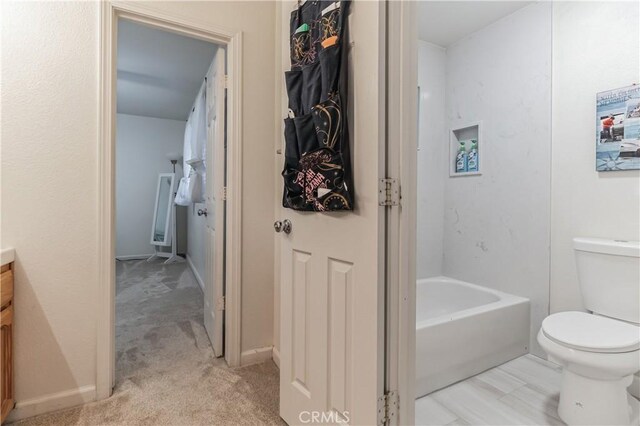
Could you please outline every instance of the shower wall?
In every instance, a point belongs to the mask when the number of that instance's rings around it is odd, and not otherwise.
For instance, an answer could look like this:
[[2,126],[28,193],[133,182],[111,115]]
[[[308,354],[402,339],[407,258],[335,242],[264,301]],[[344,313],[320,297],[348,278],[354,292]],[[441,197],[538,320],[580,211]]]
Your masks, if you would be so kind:
[[417,279],[442,275],[443,255],[444,187],[445,174],[448,170],[444,155],[447,151],[447,146],[444,142],[447,136],[445,107],[446,61],[446,52],[444,48],[419,40],[419,71],[418,76],[419,92],[419,122],[417,159],[418,163],[417,217]]
[[[530,348],[534,354],[544,355],[537,344],[536,335],[542,320],[548,313],[549,301],[551,98],[551,47],[552,5],[546,1],[525,7],[447,47],[445,54],[445,136],[440,127],[434,126],[422,115],[427,134],[433,133],[439,140],[428,153],[419,152],[419,169],[430,167],[429,162],[440,161],[439,176],[429,181],[428,171],[420,170],[418,223],[428,221],[417,228],[431,233],[429,242],[419,234],[418,240],[423,244],[422,253],[418,248],[418,264],[430,265],[433,256],[442,256],[441,269],[431,265],[424,273],[441,274],[531,299],[531,319]],[[481,122],[481,135],[479,139],[481,176],[449,177],[448,129],[461,127],[474,122]],[[421,69],[420,75],[428,75],[429,68],[440,67],[437,60]],[[433,202],[433,209],[442,208],[442,219],[423,204]],[[431,57],[428,49],[421,49],[421,65]],[[432,231],[436,226],[442,226],[442,233]]]

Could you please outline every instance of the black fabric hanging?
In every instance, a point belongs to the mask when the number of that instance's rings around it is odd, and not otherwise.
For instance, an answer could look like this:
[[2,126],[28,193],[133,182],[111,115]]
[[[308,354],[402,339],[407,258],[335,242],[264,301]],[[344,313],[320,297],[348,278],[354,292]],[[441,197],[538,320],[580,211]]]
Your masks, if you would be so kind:
[[292,12],[290,22],[290,46],[291,70],[284,73],[289,102],[289,116],[284,120],[285,162],[282,174],[284,181],[283,206],[297,210],[310,211],[353,210],[348,127],[346,112],[347,84],[346,25],[350,1],[318,1],[305,1]]

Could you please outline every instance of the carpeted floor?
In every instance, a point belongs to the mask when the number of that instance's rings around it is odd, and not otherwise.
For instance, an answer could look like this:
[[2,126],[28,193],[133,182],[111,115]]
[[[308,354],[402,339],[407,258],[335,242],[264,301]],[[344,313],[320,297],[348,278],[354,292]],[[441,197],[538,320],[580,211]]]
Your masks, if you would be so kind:
[[106,400],[21,421],[19,425],[225,425],[284,424],[278,414],[279,377],[277,367],[270,362],[234,369],[228,368],[222,358],[215,358],[203,324],[203,295],[186,263],[163,265],[161,261],[118,261],[117,266],[116,313],[116,386],[112,397]]

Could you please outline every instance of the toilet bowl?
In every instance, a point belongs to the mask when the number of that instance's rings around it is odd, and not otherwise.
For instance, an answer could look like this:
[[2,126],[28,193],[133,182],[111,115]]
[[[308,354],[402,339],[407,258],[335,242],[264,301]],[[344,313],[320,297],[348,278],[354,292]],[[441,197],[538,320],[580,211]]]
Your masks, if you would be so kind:
[[558,413],[561,419],[569,425],[625,425],[638,424],[640,409],[640,403],[628,394],[627,389],[632,382],[634,373],[640,370],[640,328],[634,325],[608,318],[582,312],[563,312],[546,317],[538,334],[538,342],[547,353],[550,359],[563,367],[563,374]]
[[640,370],[640,242],[586,238],[577,238],[573,239],[579,283],[584,306],[589,312],[562,312],[549,315],[543,322],[537,337],[538,341],[551,360],[562,366],[562,381],[558,411],[559,417],[568,425],[637,425],[640,417],[640,402],[630,395],[627,388],[634,382],[634,374]]

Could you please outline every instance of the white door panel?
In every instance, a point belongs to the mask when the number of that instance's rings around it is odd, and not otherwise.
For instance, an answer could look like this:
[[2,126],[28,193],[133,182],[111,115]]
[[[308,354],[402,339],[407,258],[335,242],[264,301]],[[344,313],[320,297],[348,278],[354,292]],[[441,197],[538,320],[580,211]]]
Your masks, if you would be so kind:
[[[324,415],[328,423],[373,424],[377,422],[377,400],[383,394],[384,378],[384,209],[378,206],[378,179],[382,177],[384,158],[384,2],[353,1],[349,21],[350,44],[344,46],[349,50],[349,115],[355,189],[355,212],[312,213],[281,209],[279,219],[291,219],[292,233],[279,233],[281,251],[280,384],[280,415],[289,424],[303,424],[314,411]],[[282,39],[283,71],[289,69],[288,25],[290,12],[295,9],[295,2],[288,1],[282,5]],[[285,103],[282,109],[284,118],[287,110]]]
[[207,74],[206,94],[207,124],[207,137],[205,197],[207,234],[206,243],[206,274],[204,298],[205,322],[205,327],[211,341],[215,356],[219,357],[223,355],[223,315],[224,275],[223,271],[224,253],[224,210],[225,202],[222,196],[224,191],[225,159],[224,141],[225,111],[225,50],[219,46],[214,60]]

